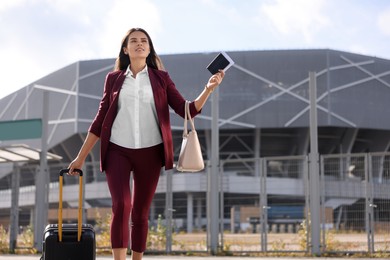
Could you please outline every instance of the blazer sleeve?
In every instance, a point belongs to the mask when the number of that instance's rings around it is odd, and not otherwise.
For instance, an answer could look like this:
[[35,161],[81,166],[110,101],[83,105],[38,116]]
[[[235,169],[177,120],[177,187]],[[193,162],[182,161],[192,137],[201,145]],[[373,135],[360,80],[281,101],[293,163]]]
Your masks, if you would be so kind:
[[100,137],[102,128],[102,125],[110,105],[110,94],[112,87],[113,83],[112,85],[113,78],[112,73],[108,73],[105,79],[103,95],[99,105],[98,111],[93,121],[90,126],[88,131],[94,134],[99,137]]

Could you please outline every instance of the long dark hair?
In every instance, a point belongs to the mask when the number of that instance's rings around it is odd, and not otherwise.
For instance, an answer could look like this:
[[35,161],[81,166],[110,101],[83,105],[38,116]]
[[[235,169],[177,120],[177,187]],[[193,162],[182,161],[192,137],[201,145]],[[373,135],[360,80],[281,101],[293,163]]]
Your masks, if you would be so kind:
[[140,28],[131,28],[126,34],[122,40],[119,55],[116,60],[115,64],[114,71],[123,70],[127,69],[128,65],[129,67],[130,61],[129,57],[126,53],[125,55],[123,48],[127,46],[129,37],[131,33],[138,31],[142,32],[147,36],[150,48],[150,52],[146,59],[146,62],[147,66],[156,69],[160,70],[164,70],[164,67],[161,60],[157,54],[156,53],[151,39],[149,35],[144,29]]

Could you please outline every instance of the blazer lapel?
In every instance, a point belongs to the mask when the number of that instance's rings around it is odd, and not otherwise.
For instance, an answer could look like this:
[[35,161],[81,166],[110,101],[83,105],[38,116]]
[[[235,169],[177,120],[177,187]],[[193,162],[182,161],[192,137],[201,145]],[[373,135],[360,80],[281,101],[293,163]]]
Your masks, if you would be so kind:
[[118,104],[119,94],[124,81],[126,77],[125,73],[122,71],[115,80],[112,87],[110,94],[110,105],[106,118],[111,126],[112,123],[115,118],[118,108]]
[[114,84],[112,88],[112,100],[116,100],[118,96],[124,81],[126,77],[125,73],[123,70],[118,76],[114,83]]

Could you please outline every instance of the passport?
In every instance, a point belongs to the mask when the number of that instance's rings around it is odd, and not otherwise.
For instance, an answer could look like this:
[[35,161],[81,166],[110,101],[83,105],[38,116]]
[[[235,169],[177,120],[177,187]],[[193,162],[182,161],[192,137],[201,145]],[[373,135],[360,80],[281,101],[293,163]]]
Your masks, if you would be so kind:
[[220,70],[226,71],[228,69],[234,64],[234,62],[229,55],[225,52],[220,52],[210,63],[207,67],[211,74],[215,74]]

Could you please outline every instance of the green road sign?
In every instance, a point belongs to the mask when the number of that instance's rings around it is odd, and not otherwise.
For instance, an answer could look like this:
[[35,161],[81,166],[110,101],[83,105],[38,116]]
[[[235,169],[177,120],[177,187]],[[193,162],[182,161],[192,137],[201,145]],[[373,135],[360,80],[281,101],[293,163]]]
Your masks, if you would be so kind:
[[41,138],[42,134],[42,119],[29,119],[25,120],[6,121],[0,122],[0,141],[12,140],[31,139]]

